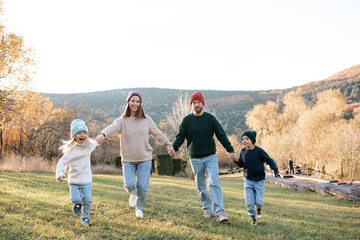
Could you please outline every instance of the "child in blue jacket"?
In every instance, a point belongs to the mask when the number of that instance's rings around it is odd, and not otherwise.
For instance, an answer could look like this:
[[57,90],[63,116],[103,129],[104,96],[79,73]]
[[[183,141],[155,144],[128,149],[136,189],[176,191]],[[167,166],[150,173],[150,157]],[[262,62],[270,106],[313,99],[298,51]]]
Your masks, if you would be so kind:
[[256,131],[245,131],[242,135],[242,143],[245,147],[241,151],[239,156],[239,160],[234,160],[239,167],[244,168],[244,188],[245,200],[249,216],[252,218],[252,224],[255,225],[257,224],[257,218],[262,218],[262,207],[264,204],[265,180],[265,170],[264,163],[267,163],[274,172],[276,177],[280,175],[276,163],[268,155],[263,149],[259,147],[254,145],[256,141]]

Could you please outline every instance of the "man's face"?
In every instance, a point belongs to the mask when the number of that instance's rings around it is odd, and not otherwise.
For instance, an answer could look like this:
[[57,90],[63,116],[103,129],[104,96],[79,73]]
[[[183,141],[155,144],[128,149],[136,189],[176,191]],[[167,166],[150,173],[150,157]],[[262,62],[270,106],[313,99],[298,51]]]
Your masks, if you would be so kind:
[[201,114],[203,110],[203,103],[199,100],[193,100],[191,104],[193,112],[197,114]]

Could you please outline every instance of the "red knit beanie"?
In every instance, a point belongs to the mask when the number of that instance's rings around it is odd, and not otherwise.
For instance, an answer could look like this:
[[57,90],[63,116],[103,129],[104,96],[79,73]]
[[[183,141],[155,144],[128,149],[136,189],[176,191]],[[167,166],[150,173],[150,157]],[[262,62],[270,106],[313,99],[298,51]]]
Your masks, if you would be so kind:
[[191,105],[194,100],[200,100],[205,106],[205,104],[204,98],[201,92],[196,92],[192,94],[190,98],[190,103]]

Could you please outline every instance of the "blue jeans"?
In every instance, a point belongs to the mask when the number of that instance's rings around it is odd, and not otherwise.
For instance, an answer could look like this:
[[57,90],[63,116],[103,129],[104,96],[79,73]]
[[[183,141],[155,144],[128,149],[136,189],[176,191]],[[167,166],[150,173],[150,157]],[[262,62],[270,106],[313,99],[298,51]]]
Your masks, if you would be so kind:
[[[146,203],[147,198],[147,194],[151,172],[152,160],[141,162],[123,162],[123,167],[124,187],[127,192],[131,194],[137,195],[136,208],[140,210],[144,210]],[[137,182],[135,179],[137,174]]]
[[256,208],[261,208],[264,204],[265,183],[265,180],[255,181],[250,180],[244,177],[243,179],[244,183],[244,188],[245,200],[248,212],[248,215],[252,217],[253,218],[257,218],[257,213]]
[[92,183],[88,183],[90,184],[82,185],[69,185],[70,191],[70,199],[73,204],[82,204],[82,210],[81,217],[90,219],[89,218],[90,209],[92,204]]
[[[212,206],[214,207],[214,211],[216,216],[218,216],[222,213],[226,213],[223,207],[223,201],[221,185],[219,177],[218,163],[217,158],[215,154],[209,156],[201,158],[191,158],[190,161],[196,183],[196,187],[198,191],[203,210],[208,212],[212,212]],[[206,184],[207,183],[211,194],[211,198],[210,198]]]

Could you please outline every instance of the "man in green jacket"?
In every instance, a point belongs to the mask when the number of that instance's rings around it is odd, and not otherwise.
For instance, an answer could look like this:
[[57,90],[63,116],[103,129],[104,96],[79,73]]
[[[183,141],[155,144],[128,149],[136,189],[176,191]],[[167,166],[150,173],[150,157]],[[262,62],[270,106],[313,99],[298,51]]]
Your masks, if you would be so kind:
[[[191,165],[194,175],[197,189],[199,193],[200,200],[203,207],[205,218],[210,218],[213,208],[218,222],[223,222],[228,221],[228,217],[225,215],[225,211],[223,207],[223,201],[221,185],[219,177],[218,163],[216,155],[216,148],[215,141],[213,137],[215,133],[217,138],[230,155],[231,159],[238,159],[231,144],[228,139],[224,130],[216,118],[212,114],[205,112],[203,108],[205,104],[204,98],[201,92],[196,92],[190,96],[190,102],[193,112],[185,117],[180,124],[179,130],[173,145],[174,150],[178,151],[179,147],[187,140],[187,146]],[[206,185],[207,181],[210,190],[211,198],[209,194]]]

